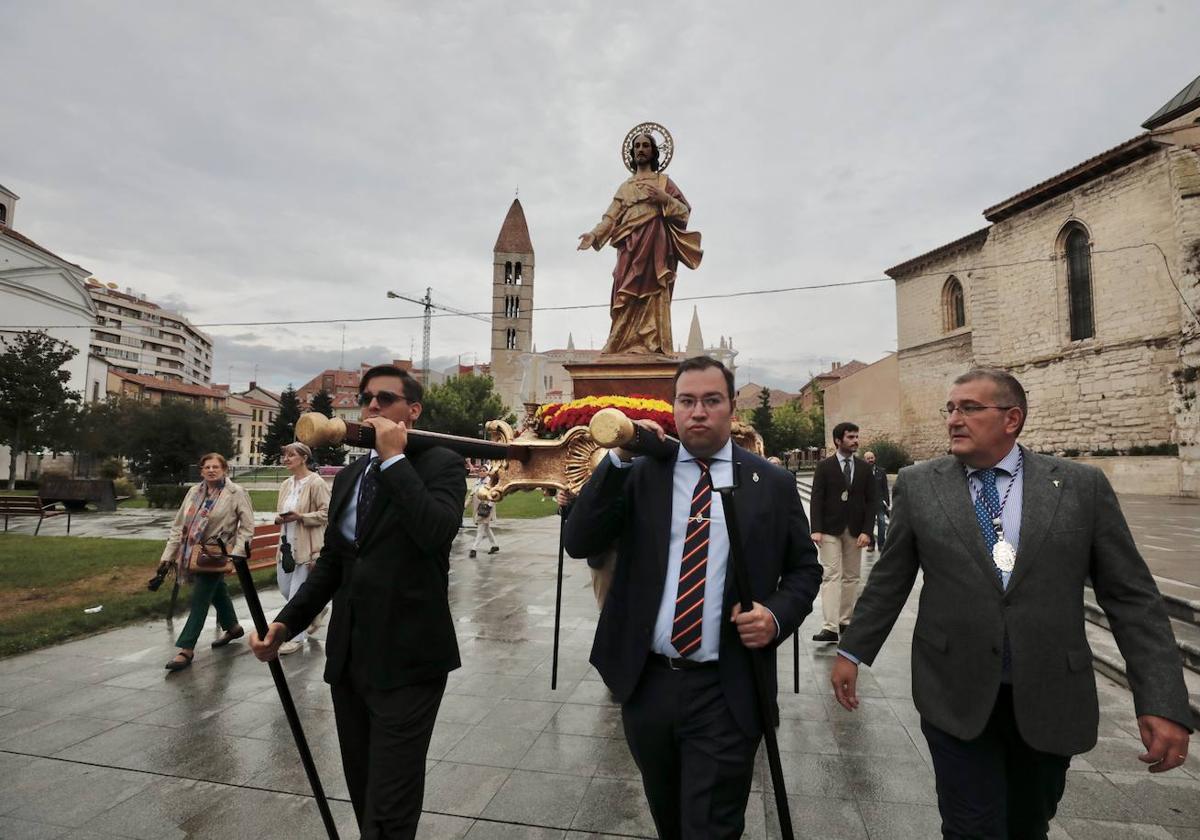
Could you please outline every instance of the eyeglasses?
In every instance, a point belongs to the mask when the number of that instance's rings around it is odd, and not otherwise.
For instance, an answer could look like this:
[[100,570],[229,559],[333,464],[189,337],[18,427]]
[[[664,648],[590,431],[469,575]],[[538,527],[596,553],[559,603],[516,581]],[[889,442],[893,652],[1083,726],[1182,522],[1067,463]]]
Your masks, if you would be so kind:
[[387,391],[380,391],[376,393],[361,392],[358,397],[358,402],[361,407],[367,407],[373,399],[378,401],[379,406],[384,409],[388,408],[399,401],[407,401],[406,397]]
[[705,395],[698,401],[693,396],[676,396],[673,403],[682,410],[693,410],[698,402],[702,402],[706,411],[714,411],[726,402],[726,397],[723,395]]
[[948,403],[946,407],[939,409],[941,416],[947,419],[955,413],[959,413],[963,418],[970,418],[987,409],[1006,410],[1016,407],[1012,405],[994,405],[968,404],[957,406]]

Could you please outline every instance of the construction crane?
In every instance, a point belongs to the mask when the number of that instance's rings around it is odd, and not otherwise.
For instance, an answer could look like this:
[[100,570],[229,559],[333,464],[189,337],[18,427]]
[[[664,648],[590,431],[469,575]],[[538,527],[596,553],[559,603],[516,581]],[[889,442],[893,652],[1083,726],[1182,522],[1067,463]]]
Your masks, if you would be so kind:
[[424,306],[423,332],[422,381],[426,385],[430,385],[430,346],[432,309],[434,309],[475,319],[487,323],[491,322],[490,318],[476,313],[468,312],[445,305],[433,304],[431,296],[431,287],[427,287],[424,298],[418,299],[389,290],[386,295],[390,299],[401,299]]

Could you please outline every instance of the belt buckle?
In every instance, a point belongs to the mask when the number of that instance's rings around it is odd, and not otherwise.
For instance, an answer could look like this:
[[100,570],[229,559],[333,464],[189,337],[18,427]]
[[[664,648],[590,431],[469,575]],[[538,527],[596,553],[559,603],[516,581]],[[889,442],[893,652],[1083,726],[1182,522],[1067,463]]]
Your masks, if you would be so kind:
[[682,671],[686,669],[680,665],[675,664],[680,661],[669,656],[665,656],[666,661],[669,669],[673,671]]

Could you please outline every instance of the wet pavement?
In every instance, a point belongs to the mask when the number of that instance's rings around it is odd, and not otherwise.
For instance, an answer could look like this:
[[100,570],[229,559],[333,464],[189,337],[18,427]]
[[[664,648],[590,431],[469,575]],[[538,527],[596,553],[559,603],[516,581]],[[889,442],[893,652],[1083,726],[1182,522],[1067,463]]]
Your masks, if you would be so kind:
[[[193,668],[174,675],[164,671],[176,629],[162,621],[137,625],[0,662],[0,838],[228,838],[232,833],[268,838],[325,836],[266,667],[255,661],[242,641],[215,652],[202,643]],[[419,838],[571,838],[654,837],[637,774],[621,734],[619,711],[587,660],[597,615],[586,564],[567,558],[557,691],[550,688],[558,519],[500,522],[501,553],[468,560],[469,531],[458,538],[452,558],[451,598],[465,667],[451,674],[429,755],[424,815]],[[874,669],[862,671],[863,708],[851,715],[836,705],[826,689],[833,648],[808,641],[819,623],[810,618],[801,630],[798,670],[794,671],[791,644],[779,651],[781,724],[778,734],[796,836],[808,838],[928,838],[939,836],[932,771],[910,692],[909,651],[916,601],[915,592]],[[1152,778],[1142,767],[1131,695],[1100,675],[1101,739],[1095,751],[1074,759],[1053,838],[1200,838],[1200,765]],[[305,649],[282,660],[343,838],[357,837],[340,767],[328,688],[321,682],[323,629]],[[777,837],[773,799],[761,763],[748,811],[747,838]],[[269,616],[282,604],[277,591],[262,593]],[[1200,537],[1172,536],[1190,540],[1194,560]]]

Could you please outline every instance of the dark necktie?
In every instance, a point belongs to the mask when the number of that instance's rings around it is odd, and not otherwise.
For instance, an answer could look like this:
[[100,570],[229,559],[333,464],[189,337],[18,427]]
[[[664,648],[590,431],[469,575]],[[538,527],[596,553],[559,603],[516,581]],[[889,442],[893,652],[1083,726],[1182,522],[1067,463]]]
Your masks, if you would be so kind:
[[852,467],[850,458],[843,461],[843,472],[847,490],[851,489],[852,479]]
[[377,495],[379,480],[379,457],[372,457],[363,475],[359,490],[356,514],[355,538],[358,542],[363,534],[363,530],[369,519],[370,511]]
[[[992,518],[1000,514],[1001,506],[996,483],[997,468],[987,468],[974,473],[980,482],[981,487],[974,504],[977,519],[984,542],[988,550],[990,560],[992,550],[998,540]],[[1006,629],[1003,641],[1002,660],[1002,673],[1007,676],[1011,671],[1011,650]],[[993,568],[1003,588],[1004,582],[1002,571],[993,563]]]
[[707,460],[695,459],[701,472],[693,493],[681,563],[671,642],[680,656],[686,657],[699,649],[701,643],[704,598],[712,500],[712,483]]

